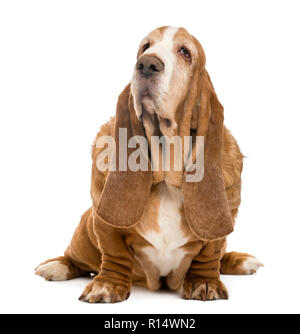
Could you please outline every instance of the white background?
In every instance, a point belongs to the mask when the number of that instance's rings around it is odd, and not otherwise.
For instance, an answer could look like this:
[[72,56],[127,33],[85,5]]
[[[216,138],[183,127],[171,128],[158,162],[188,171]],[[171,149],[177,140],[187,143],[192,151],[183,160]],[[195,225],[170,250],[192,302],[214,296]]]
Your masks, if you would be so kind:
[[[0,197],[1,208],[0,213],[0,276],[1,288],[0,309],[2,313],[214,313],[249,313],[299,312],[299,231],[299,130],[300,26],[298,1],[190,1],[162,0],[140,1],[15,1],[0,1]],[[225,108],[225,123],[237,139],[246,158],[243,175],[242,204],[234,233],[228,238],[229,250],[244,251],[256,256],[266,265],[254,276],[222,276],[231,296],[228,301],[203,302],[183,300],[174,292],[153,292],[134,287],[130,299],[123,303],[110,305],[102,304],[90,305],[77,300],[89,279],[80,279],[64,282],[47,282],[33,274],[34,267],[46,259],[62,255],[82,214],[91,204],[89,192],[91,160],[90,151],[93,140],[101,124],[114,115],[118,95],[131,78],[139,42],[148,32],[161,25],[183,26],[202,43],[207,55],[207,67],[219,97]]]

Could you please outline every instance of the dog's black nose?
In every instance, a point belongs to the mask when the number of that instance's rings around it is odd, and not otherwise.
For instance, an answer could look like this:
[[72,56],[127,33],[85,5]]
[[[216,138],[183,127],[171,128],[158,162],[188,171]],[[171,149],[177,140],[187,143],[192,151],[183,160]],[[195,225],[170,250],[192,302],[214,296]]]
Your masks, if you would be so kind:
[[142,55],[137,62],[136,67],[139,72],[140,73],[145,76],[149,77],[164,70],[164,63],[157,57],[153,55]]

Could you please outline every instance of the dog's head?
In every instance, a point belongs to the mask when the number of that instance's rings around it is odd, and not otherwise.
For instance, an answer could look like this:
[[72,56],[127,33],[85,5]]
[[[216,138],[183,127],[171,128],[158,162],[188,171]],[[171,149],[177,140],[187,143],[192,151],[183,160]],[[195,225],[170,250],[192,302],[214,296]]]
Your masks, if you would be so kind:
[[[204,52],[199,42],[183,28],[161,27],[150,33],[140,44],[136,63],[131,83],[124,90],[119,97],[117,108],[114,134],[115,140],[116,165],[119,165],[122,148],[125,143],[128,147],[127,156],[132,153],[134,146],[130,141],[132,136],[145,137],[149,140],[149,136],[162,135],[168,137],[177,136],[181,138],[191,135],[191,130],[196,135],[204,137],[204,177],[198,182],[187,182],[186,171],[175,173],[161,173],[164,177],[160,180],[182,188],[184,200],[184,209],[187,220],[193,232],[202,239],[212,240],[223,237],[232,231],[233,226],[223,182],[222,169],[223,108],[218,100],[205,67],[205,57]],[[149,170],[118,170],[109,172],[99,203],[95,209],[99,217],[109,224],[118,227],[130,227],[139,222],[147,204],[152,184],[156,181],[149,164]],[[127,138],[120,140],[119,136],[121,128],[127,128]],[[190,154],[195,159],[194,147]]]
[[205,62],[205,57],[204,52],[199,42],[183,28],[166,27],[162,27],[153,31],[142,40],[138,49],[137,62],[135,67],[131,84],[131,90],[133,97],[135,111],[138,118],[146,122],[150,119],[149,115],[155,115],[158,119],[160,129],[163,135],[170,136],[174,135],[182,116],[178,113],[183,109],[183,105],[187,100],[187,96],[200,73],[204,70]]

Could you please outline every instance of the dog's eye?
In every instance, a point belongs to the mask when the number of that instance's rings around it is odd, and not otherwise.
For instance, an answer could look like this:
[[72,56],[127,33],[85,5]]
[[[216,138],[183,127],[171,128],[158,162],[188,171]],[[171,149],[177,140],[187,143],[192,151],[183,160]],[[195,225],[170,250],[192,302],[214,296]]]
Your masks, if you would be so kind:
[[190,61],[191,59],[191,55],[189,50],[183,46],[179,49],[179,51],[178,52],[186,59]]
[[149,42],[145,44],[144,45],[142,49],[144,53],[150,46],[150,43]]

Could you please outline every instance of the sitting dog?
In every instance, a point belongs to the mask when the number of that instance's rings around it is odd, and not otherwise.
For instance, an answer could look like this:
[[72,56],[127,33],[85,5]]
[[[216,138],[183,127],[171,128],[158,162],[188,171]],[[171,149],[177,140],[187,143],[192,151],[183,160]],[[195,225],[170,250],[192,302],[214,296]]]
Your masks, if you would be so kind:
[[[44,262],[36,268],[36,273],[48,280],[67,280],[92,274],[96,275],[80,296],[80,300],[92,303],[111,303],[124,301],[128,298],[132,284],[144,286],[152,290],[157,290],[163,285],[180,292],[183,298],[204,300],[227,299],[229,294],[220,279],[220,274],[245,275],[255,273],[262,264],[254,257],[246,253],[226,252],[226,236],[232,232],[240,201],[243,156],[235,139],[223,125],[223,108],[218,99],[209,76],[205,68],[205,54],[199,42],[183,28],[160,27],[144,38],[139,47],[136,64],[131,82],[119,96],[115,117],[101,127],[92,149],[92,170],[91,187],[92,207],[85,212],[64,255]],[[156,168],[129,170],[126,161],[121,161],[122,144],[127,145],[126,159],[134,152],[131,137],[144,138],[149,145],[145,155],[150,156],[151,138],[155,136],[169,138],[176,136],[182,139],[188,135],[194,144],[197,137],[204,138],[203,161],[203,174],[200,181],[190,182],[186,179],[192,172],[183,167],[178,170],[172,165],[168,171],[161,167],[164,150],[159,148],[158,158],[152,157],[151,166]],[[115,164],[120,167],[105,170],[100,167],[108,161],[103,152],[115,153]],[[116,142],[113,148],[99,144],[99,140],[109,136]],[[188,154],[194,163],[198,153],[192,148]],[[175,162],[181,159],[172,151],[170,160]],[[126,129],[126,136],[120,141],[121,129]]]

